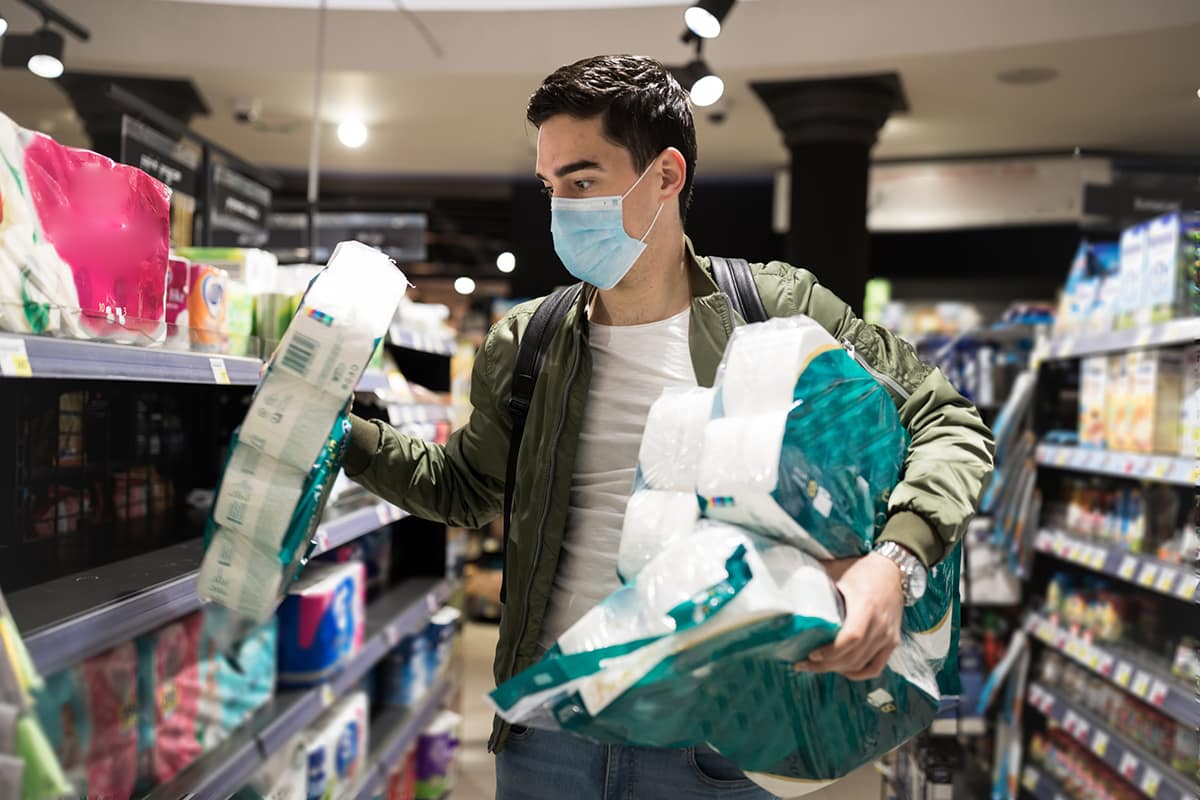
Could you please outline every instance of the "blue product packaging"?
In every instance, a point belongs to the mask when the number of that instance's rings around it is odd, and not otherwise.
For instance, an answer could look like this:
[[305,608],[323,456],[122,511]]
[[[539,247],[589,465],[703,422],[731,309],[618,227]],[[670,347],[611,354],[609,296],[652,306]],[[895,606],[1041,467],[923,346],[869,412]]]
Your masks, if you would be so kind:
[[454,638],[458,630],[461,614],[459,610],[453,607],[447,606],[438,611],[431,619],[430,623],[426,630],[429,645],[428,664],[428,674],[436,677],[449,661],[450,653]]
[[278,678],[281,685],[297,687],[310,686],[328,679],[350,658],[361,649],[365,628],[365,571],[361,562],[352,562],[343,564],[313,563],[293,586],[278,611],[279,638],[278,657]]
[[387,659],[387,671],[385,680],[384,703],[394,706],[413,706],[423,697],[431,681],[431,675],[428,668],[428,638],[422,633],[407,637],[400,642]]
[[250,627],[232,611],[215,604],[209,604],[204,608],[199,650],[199,680],[201,688],[196,729],[197,738],[204,751],[214,747],[226,738],[252,714],[273,697],[276,681],[277,624],[275,617],[260,625]]

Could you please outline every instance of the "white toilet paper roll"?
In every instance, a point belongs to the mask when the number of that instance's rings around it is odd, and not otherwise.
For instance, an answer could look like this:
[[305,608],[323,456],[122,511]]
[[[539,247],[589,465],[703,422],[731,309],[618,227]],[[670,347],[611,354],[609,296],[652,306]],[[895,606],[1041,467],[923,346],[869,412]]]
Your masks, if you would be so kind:
[[243,536],[218,528],[213,535],[197,577],[197,593],[202,598],[213,601],[255,621],[264,621],[272,615],[278,604],[278,596],[282,583],[284,568],[278,558],[256,546]]
[[758,414],[790,407],[793,401],[794,389],[799,375],[813,355],[826,349],[839,347],[835,339],[817,323],[805,317],[775,320],[738,329],[729,343],[719,379],[725,416],[741,416]]
[[698,479],[699,495],[708,498],[732,498],[736,501],[739,495],[751,493],[770,493],[777,486],[783,436],[788,411],[784,410],[750,416],[730,416],[710,421],[706,427]]
[[714,394],[714,390],[703,388],[677,389],[666,389],[652,406],[648,415],[639,452],[639,469],[648,488],[694,494],[704,441],[704,430],[711,416]]
[[239,434],[240,441],[290,466],[307,472],[312,466],[331,434],[333,424],[347,403],[348,395],[340,397],[318,391],[301,379],[285,372],[273,370],[258,390]]
[[625,582],[631,581],[645,565],[675,539],[690,534],[700,516],[697,496],[691,492],[674,492],[643,489],[631,495],[626,508],[618,556],[618,573]]
[[230,532],[244,536],[268,550],[279,547],[286,533],[292,514],[299,501],[308,478],[308,473],[279,461],[238,440],[222,478],[221,488],[213,511],[214,521]]

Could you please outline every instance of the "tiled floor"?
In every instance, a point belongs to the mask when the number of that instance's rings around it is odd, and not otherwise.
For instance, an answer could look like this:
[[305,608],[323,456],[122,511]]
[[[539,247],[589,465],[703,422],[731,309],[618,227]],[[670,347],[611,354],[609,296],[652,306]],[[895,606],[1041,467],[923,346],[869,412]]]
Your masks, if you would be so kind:
[[[487,753],[486,744],[491,731],[492,714],[483,697],[493,686],[491,666],[496,643],[497,629],[494,625],[468,623],[464,635],[465,667],[463,702],[464,725],[463,732],[463,746],[460,756],[461,771],[457,785],[449,800],[494,800],[495,771],[493,757]],[[874,769],[870,767],[855,773],[828,789],[805,796],[806,800],[877,800],[880,796],[880,780]]]

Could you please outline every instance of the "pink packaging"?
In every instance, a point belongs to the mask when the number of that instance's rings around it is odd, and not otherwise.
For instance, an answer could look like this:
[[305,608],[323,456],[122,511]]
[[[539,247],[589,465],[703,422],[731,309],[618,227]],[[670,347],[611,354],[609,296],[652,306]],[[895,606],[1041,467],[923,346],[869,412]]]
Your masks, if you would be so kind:
[[344,663],[362,648],[365,629],[365,567],[360,561],[338,564],[314,561],[291,587],[278,610],[278,681],[283,686],[309,686],[326,680],[338,671]]
[[200,755],[202,750],[197,733],[197,720],[201,687],[199,679],[199,644],[203,615],[197,612],[138,640],[141,691],[139,772],[147,787],[168,781]]
[[175,256],[170,256],[168,263],[165,310],[165,322],[167,326],[167,338],[185,344],[190,341],[188,312],[191,283],[191,261]]
[[138,687],[137,652],[133,642],[127,642],[83,662],[82,671],[90,712],[91,739],[87,762],[87,793],[88,797],[127,798],[133,793],[137,776],[138,729]]

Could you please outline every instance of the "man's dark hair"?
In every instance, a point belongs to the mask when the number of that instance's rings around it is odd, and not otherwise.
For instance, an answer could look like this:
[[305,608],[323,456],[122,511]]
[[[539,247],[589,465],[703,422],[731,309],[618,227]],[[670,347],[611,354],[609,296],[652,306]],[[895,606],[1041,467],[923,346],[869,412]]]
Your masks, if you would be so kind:
[[686,176],[679,198],[680,217],[685,220],[690,205],[697,152],[694,122],[688,95],[665,67],[654,59],[629,55],[609,55],[590,58],[560,68],[546,78],[528,102],[527,120],[536,127],[559,113],[586,120],[601,115],[604,134],[610,141],[630,151],[636,171],[641,172],[666,148],[675,147],[682,153],[686,167]]

